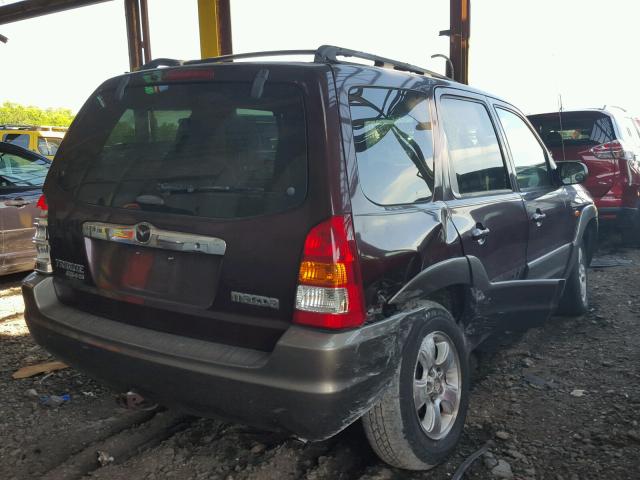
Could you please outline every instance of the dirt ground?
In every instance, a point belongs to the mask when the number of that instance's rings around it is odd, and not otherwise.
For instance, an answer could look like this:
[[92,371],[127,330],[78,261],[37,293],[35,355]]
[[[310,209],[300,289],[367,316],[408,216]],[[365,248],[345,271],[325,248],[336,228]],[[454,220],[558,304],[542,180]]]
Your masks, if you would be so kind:
[[[578,319],[553,318],[543,326],[523,333],[501,335],[478,356],[471,405],[462,441],[448,462],[429,472],[418,473],[393,470],[376,459],[357,424],[327,442],[308,444],[277,434],[215,420],[188,417],[177,412],[148,408],[126,409],[117,395],[71,368],[16,381],[11,376],[18,368],[53,359],[31,340],[23,320],[18,275],[0,279],[0,479],[36,478],[59,479],[89,478],[104,479],[279,479],[337,480],[449,479],[465,459],[486,444],[489,451],[467,470],[464,479],[497,478],[570,480],[583,479],[640,479],[640,250],[620,248],[613,239],[599,253],[594,262],[602,266],[590,269],[591,307],[588,314]],[[70,394],[70,400],[58,405],[44,405],[40,396]]]

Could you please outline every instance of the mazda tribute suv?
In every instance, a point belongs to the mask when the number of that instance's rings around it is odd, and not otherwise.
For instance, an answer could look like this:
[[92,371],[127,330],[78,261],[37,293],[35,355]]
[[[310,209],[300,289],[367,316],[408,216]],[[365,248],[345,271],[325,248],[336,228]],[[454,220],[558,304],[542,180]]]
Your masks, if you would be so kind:
[[[407,63],[325,45],[314,51],[265,52],[191,61],[160,59],[138,71],[107,80],[89,98],[71,127],[48,176],[36,236],[38,270],[23,281],[27,325],[36,341],[71,365],[120,389],[131,389],[156,401],[204,416],[220,416],[263,428],[283,430],[306,440],[326,440],[359,419],[374,450],[386,463],[406,469],[427,469],[444,460],[461,436],[470,396],[469,353],[494,331],[544,320],[555,311],[578,316],[587,308],[587,268],[597,230],[596,210],[588,193],[579,184],[588,174],[581,162],[556,164],[521,112],[508,102]],[[311,55],[312,61],[266,61],[264,56]]]

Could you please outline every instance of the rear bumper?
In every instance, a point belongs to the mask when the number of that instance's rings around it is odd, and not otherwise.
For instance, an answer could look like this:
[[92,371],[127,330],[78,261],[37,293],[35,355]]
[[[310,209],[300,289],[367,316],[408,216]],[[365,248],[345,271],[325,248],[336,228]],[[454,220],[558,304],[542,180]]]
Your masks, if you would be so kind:
[[220,416],[263,428],[284,430],[308,440],[325,439],[339,432],[366,412],[384,391],[397,367],[401,354],[407,316],[398,316],[353,331],[332,333],[291,326],[280,339],[272,352],[268,353],[188,338],[124,324],[82,312],[58,302],[51,277],[33,273],[24,280],[25,317],[30,331],[37,342],[55,355],[82,371],[117,388],[134,390],[165,405],[174,406],[202,416]]

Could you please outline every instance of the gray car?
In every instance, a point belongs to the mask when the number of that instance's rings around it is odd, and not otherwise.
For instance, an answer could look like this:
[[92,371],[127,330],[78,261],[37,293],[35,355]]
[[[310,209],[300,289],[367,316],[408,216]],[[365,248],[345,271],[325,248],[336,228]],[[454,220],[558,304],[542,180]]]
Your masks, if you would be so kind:
[[34,266],[35,248],[32,241],[34,233],[34,221],[40,211],[37,204],[42,194],[42,186],[51,164],[50,160],[43,156],[10,143],[0,141],[0,274],[8,274],[23,271],[32,270]]

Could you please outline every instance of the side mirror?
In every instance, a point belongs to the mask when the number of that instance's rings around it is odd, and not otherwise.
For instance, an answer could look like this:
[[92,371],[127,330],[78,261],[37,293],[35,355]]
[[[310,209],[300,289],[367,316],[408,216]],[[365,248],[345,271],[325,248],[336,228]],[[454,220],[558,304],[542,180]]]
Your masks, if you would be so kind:
[[589,173],[587,166],[583,163],[575,161],[563,161],[557,163],[557,167],[558,175],[563,185],[570,185],[583,183],[587,178]]

